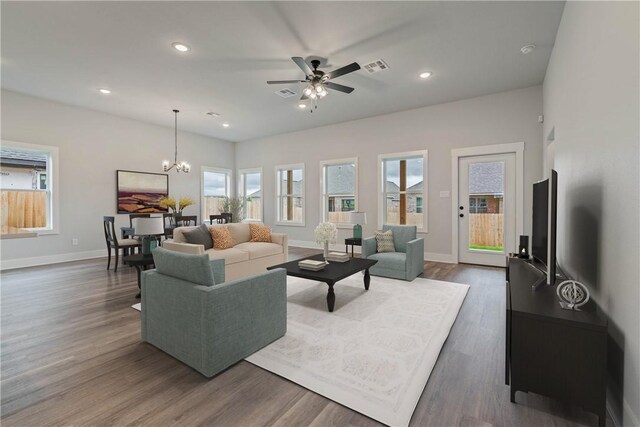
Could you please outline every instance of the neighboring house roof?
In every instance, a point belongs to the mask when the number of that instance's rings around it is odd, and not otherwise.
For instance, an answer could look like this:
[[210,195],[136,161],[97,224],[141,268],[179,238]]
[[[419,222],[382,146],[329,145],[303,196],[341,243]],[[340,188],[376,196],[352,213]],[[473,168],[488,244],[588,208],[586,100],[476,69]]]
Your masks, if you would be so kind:
[[[407,191],[412,192],[422,192],[423,188],[423,181],[421,181],[409,187],[408,186]],[[399,192],[399,186],[393,182],[391,181],[387,181],[386,184],[386,191],[389,192]]]
[[20,166],[33,168],[37,167],[46,169],[47,155],[43,153],[11,149],[11,148],[4,147],[0,149],[0,163],[3,165],[20,167]]
[[246,197],[260,198],[261,196],[261,190],[258,190],[254,192],[246,195]]
[[491,163],[473,163],[469,165],[469,194],[502,194],[504,191],[504,163],[500,162],[493,162]]

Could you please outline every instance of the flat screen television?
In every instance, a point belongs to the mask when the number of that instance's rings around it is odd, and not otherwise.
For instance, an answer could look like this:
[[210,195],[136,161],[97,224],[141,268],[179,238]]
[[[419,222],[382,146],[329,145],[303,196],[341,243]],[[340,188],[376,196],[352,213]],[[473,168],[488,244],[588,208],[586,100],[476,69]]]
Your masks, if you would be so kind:
[[556,170],[551,170],[550,177],[533,185],[533,210],[532,233],[532,257],[546,266],[547,278],[546,282],[549,286],[555,284],[556,270],[556,244],[557,218],[557,182],[558,176]]

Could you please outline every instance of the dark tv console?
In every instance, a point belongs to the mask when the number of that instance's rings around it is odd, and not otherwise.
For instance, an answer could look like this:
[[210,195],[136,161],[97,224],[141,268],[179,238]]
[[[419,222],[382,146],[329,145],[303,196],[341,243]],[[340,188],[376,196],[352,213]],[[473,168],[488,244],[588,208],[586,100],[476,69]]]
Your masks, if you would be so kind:
[[[606,368],[607,322],[597,310],[593,300],[581,307],[581,311],[565,310],[560,307],[556,293],[557,284],[550,286],[543,284],[546,276],[538,266],[534,266],[530,260],[509,257],[507,261],[506,280],[506,359],[505,368],[506,382],[511,388],[511,402],[515,403],[516,391],[531,392],[543,395],[581,407],[596,414],[599,419],[599,426],[604,427],[606,420]],[[532,288],[542,280],[542,285]]]

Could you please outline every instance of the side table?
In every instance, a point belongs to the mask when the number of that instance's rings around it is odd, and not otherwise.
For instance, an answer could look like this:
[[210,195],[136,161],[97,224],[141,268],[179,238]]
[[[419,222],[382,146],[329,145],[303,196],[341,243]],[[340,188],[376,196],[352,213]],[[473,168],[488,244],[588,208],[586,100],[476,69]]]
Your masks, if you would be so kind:
[[152,254],[146,254],[138,253],[132,255],[124,256],[123,261],[125,265],[134,266],[137,271],[137,284],[140,291],[136,296],[136,298],[141,298],[141,272],[148,269],[152,265],[154,265],[154,262]]
[[362,239],[360,238],[346,238],[345,241],[345,252],[348,253],[348,246],[351,245],[351,256],[353,259],[354,255],[354,246],[362,246]]

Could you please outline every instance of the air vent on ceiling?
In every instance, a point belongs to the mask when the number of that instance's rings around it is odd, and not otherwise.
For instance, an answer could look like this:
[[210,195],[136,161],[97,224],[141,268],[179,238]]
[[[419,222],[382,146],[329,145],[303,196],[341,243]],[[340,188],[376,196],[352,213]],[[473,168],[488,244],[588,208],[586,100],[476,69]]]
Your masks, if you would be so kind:
[[291,97],[296,96],[296,92],[293,91],[287,88],[276,91],[275,93],[284,98],[288,98]]
[[211,112],[207,112],[206,115],[208,115],[212,117],[216,118],[220,117],[220,114],[219,113],[210,111]]
[[369,73],[373,73],[385,70],[389,68],[389,67],[385,61],[381,59],[380,59],[373,61],[364,65],[365,70],[369,72]]

